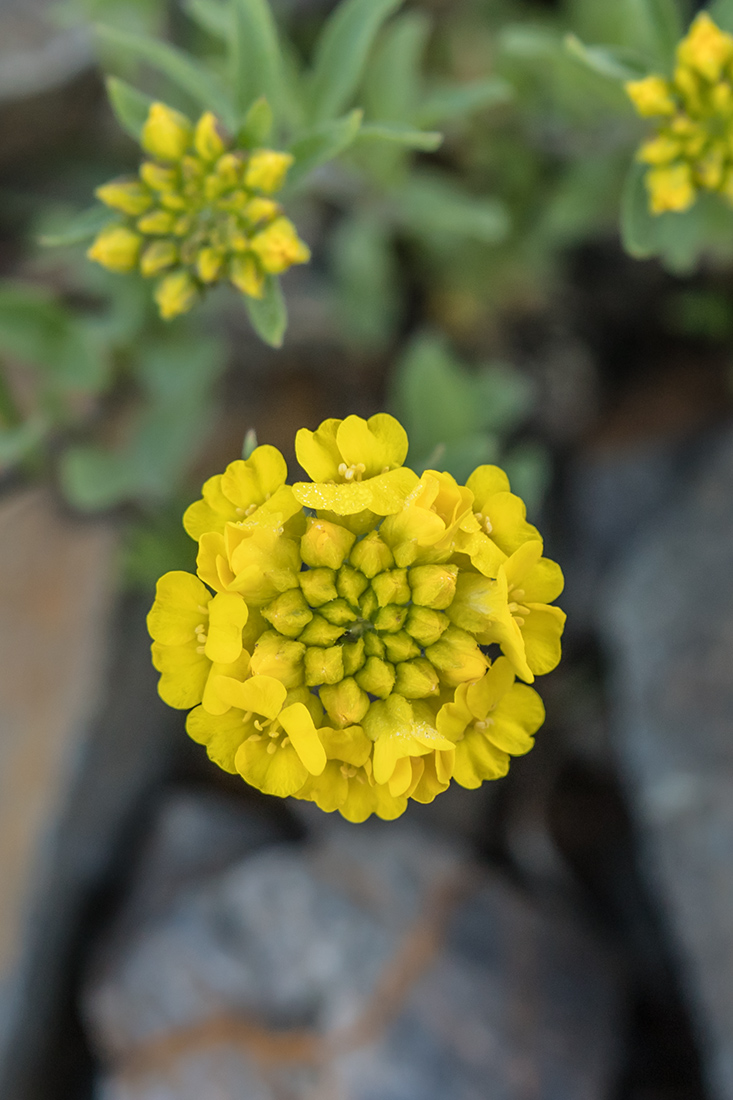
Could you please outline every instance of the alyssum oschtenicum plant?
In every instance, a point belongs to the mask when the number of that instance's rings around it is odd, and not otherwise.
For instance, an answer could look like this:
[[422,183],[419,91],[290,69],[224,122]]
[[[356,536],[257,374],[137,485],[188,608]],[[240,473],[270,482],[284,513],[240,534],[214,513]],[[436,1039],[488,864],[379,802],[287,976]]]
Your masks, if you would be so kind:
[[528,684],[557,665],[565,616],[553,603],[564,587],[559,566],[543,556],[543,541],[499,467],[479,466],[462,486],[446,473],[429,469],[421,477],[403,465],[408,446],[406,432],[393,417],[380,413],[366,421],[356,416],[326,421],[314,432],[302,429],[296,437],[296,456],[313,481],[288,485],[286,463],[275,447],[262,446],[205,483],[202,498],[187,510],[183,525],[199,545],[197,573],[171,572],[161,578],[148,620],[161,697],[174,708],[191,708],[186,729],[217,764],[267,794],[310,800],[357,823],[374,814],[389,820],[403,814],[409,799],[429,803],[453,781],[469,789],[506,774],[511,756],[527,753],[544,718],[543,701]]
[[692,206],[700,190],[718,192],[733,204],[733,36],[721,30],[705,11],[694,19],[687,36],[677,46],[677,65],[671,80],[657,73],[625,84],[626,89],[640,115],[660,119],[657,134],[642,145],[637,159],[649,167],[644,177],[652,213],[683,212]]
[[263,299],[266,277],[283,273],[294,264],[307,262],[311,255],[291,222],[271,196],[282,188],[293,155],[268,149],[234,150],[211,111],[203,114],[194,128],[187,117],[160,103],[152,103],[142,134],[142,147],[156,159],[142,162],[138,179],[113,181],[97,189],[97,198],[126,217],[124,222],[108,224],[98,235],[87,256],[115,272],[126,273],[138,268],[144,277],[159,277],[155,297],[162,317],[168,320],[192,308],[204,287],[226,279],[249,298]]

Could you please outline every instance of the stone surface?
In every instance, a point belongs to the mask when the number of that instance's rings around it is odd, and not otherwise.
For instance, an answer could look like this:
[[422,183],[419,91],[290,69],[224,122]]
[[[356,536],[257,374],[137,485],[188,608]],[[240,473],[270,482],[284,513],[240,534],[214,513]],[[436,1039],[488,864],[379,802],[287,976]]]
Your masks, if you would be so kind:
[[145,606],[133,601],[114,614],[117,538],[109,523],[75,521],[62,516],[46,492],[38,491],[7,498],[0,509],[0,894],[0,1096],[18,1100],[45,1095],[37,1079],[48,1048],[50,1026],[58,1012],[71,945],[84,906],[106,875],[145,791],[163,769],[179,727],[178,717],[157,701],[144,622]]
[[65,83],[92,64],[92,52],[89,31],[84,27],[62,28],[54,14],[52,0],[4,0],[0,5],[0,102],[18,99],[52,89]]
[[694,468],[677,479],[678,491],[668,496],[663,514],[653,513],[618,561],[613,575],[607,582],[599,619],[612,648],[609,696],[614,706],[615,741],[630,785],[645,844],[647,867],[674,933],[707,1062],[713,1095],[723,1100],[733,1097],[733,434],[730,430],[707,443]]
[[[99,951],[87,985],[85,1011],[94,1045],[107,1069],[95,1094],[102,1100],[311,1100],[536,1100],[600,1100],[610,1089],[618,1051],[617,992],[605,955],[571,920],[542,914],[505,882],[467,862],[460,851],[400,822],[355,828],[334,821],[331,830],[312,843],[271,846],[198,883],[182,884],[165,909],[131,929],[128,914]],[[156,860],[165,890],[165,844]],[[150,866],[140,873],[149,882]]]

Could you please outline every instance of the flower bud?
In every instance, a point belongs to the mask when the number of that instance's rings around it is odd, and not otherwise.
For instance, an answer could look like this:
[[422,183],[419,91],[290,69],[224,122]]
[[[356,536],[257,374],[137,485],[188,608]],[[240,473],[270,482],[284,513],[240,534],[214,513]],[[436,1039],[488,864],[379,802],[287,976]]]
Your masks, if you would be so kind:
[[360,611],[362,619],[372,619],[378,608],[378,601],[376,595],[371,587],[367,589],[359,602]]
[[298,687],[303,681],[303,661],[306,650],[304,644],[283,637],[273,630],[262,634],[255,647],[251,661],[252,674],[271,676],[281,681],[288,690]]
[[420,606],[412,606],[409,611],[405,626],[406,631],[413,637],[420,646],[429,646],[436,643],[449,624],[449,619],[443,612]]
[[223,267],[224,256],[218,249],[207,247],[200,250],[196,259],[196,270],[199,278],[205,283],[213,283],[218,279]]
[[472,635],[466,631],[450,625],[446,630],[439,641],[425,650],[425,656],[440,673],[444,681],[452,687],[469,680],[478,680],[483,676],[488,666],[488,662]]
[[369,657],[364,666],[355,676],[356,682],[364,691],[382,698],[389,696],[395,684],[395,673],[393,665],[376,657]]
[[336,599],[338,595],[335,582],[336,575],[333,569],[322,567],[303,571],[298,575],[298,579],[308,604],[312,607],[317,607]]
[[286,217],[279,217],[252,239],[251,247],[258,257],[263,268],[268,274],[281,274],[294,264],[307,263],[310,259],[310,250],[299,238],[294,225]]
[[187,271],[181,270],[166,276],[158,285],[155,292],[155,300],[158,305],[162,319],[168,320],[189,311],[193,306],[198,296],[198,290],[193,279]]
[[349,563],[370,579],[393,567],[394,563],[392,552],[376,531],[372,531],[355,544],[349,559]]
[[358,606],[359,600],[369,583],[363,573],[345,563],[340,569],[336,581],[338,595],[346,599],[353,607]]
[[364,652],[366,657],[375,656],[381,658],[385,657],[386,651],[384,643],[381,637],[374,630],[369,630],[364,636]]
[[429,660],[420,657],[415,659],[397,664],[396,669],[396,677],[394,690],[408,699],[419,699],[438,694],[439,690],[439,682],[438,675]]
[[299,587],[284,592],[262,609],[262,615],[279,633],[290,638],[297,638],[314,617]]
[[365,658],[365,645],[364,638],[358,638],[355,642],[346,643],[342,646],[344,673],[345,676],[351,676],[364,666]]
[[252,153],[247,165],[244,180],[246,186],[253,189],[263,191],[268,194],[274,193],[282,188],[287,172],[292,164],[294,159],[291,154],[269,150],[259,150]]
[[132,271],[137,263],[142,243],[142,239],[138,234],[123,226],[113,226],[103,229],[87,252],[87,256],[111,271],[119,273],[126,273]]
[[254,259],[250,256],[238,257],[231,260],[230,271],[230,279],[234,286],[244,294],[255,299],[261,299],[264,294],[264,276]]
[[386,633],[383,638],[387,659],[394,664],[415,658],[420,655],[420,648],[412,637],[403,630],[393,633]]
[[347,677],[337,684],[326,686],[320,691],[320,696],[327,713],[337,726],[341,728],[351,725],[358,725],[362,720],[370,707],[370,701],[368,696],[352,677]]
[[395,632],[401,630],[407,617],[408,611],[408,607],[401,607],[394,605],[390,605],[379,609],[374,619],[374,625],[378,631]]
[[165,235],[172,232],[176,221],[175,215],[169,211],[160,209],[155,209],[146,214],[137,221],[137,228],[142,232],[149,235]]
[[143,127],[141,138],[142,147],[154,156],[164,161],[179,161],[190,145],[192,136],[192,127],[188,117],[157,101],[151,105],[147,119]]
[[305,628],[299,639],[308,646],[327,647],[333,646],[344,633],[344,627],[330,623],[320,614],[314,614],[311,620]]
[[340,568],[354,543],[356,536],[339,525],[309,516],[307,530],[301,541],[301,555],[304,563],[312,567],[324,566],[334,569]]
[[320,609],[320,614],[330,623],[344,627],[355,621],[356,616],[346,600],[340,598],[323,605]]
[[459,567],[451,565],[426,565],[414,567],[409,570],[409,582],[412,592],[413,603],[420,606],[424,606],[436,610],[442,610],[450,606],[454,596]]
[[344,675],[342,647],[336,646],[326,648],[311,646],[306,649],[305,656],[305,682],[308,687],[337,684],[342,680]]
[[241,212],[243,216],[250,224],[253,227],[262,222],[271,221],[279,214],[281,209],[279,205],[271,199],[257,197],[248,201],[243,207]]
[[140,269],[143,277],[152,277],[159,274],[176,263],[179,257],[178,250],[175,244],[169,240],[158,240],[149,244],[142,254],[140,262]]
[[216,117],[209,111],[203,114],[196,125],[194,135],[194,145],[197,153],[204,161],[214,161],[225,152],[226,146],[218,130]]
[[136,180],[130,181],[112,181],[97,188],[95,194],[104,204],[131,216],[138,216],[146,212],[152,204],[153,200],[149,191],[143,184]]
[[408,604],[412,597],[411,591],[407,581],[407,569],[396,569],[387,572],[383,572],[374,577],[372,581],[372,587],[377,597],[380,608],[385,608],[389,605],[401,605]]
[[168,193],[174,191],[178,185],[179,179],[178,169],[174,167],[168,167],[147,161],[141,165],[139,172],[141,179],[152,189],[161,193]]

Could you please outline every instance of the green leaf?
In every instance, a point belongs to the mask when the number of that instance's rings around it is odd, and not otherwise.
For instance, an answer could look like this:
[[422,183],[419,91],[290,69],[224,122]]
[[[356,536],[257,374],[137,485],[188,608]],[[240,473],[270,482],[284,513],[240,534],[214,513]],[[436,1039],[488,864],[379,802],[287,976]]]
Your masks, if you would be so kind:
[[283,61],[276,26],[268,0],[232,0],[234,6],[235,26],[231,56],[238,114],[241,120],[256,99],[265,96],[278,114],[283,98]]
[[273,276],[269,276],[266,281],[264,298],[257,300],[245,295],[245,302],[250,320],[255,330],[263,341],[274,348],[278,348],[282,346],[287,324],[287,312],[286,305],[279,280]]
[[105,384],[108,372],[108,360],[81,322],[39,288],[8,282],[0,286],[0,353],[12,355],[26,363],[43,370],[46,380],[52,387],[65,390],[74,389],[96,392]]
[[648,75],[653,68],[653,60],[634,50],[614,47],[586,46],[575,34],[567,34],[563,42],[568,53],[591,71],[610,79],[621,81],[635,80]]
[[59,475],[62,492],[72,505],[84,511],[94,511],[115,506],[134,494],[132,472],[123,455],[106,451],[98,447],[86,446],[75,446],[68,449],[61,457],[59,465]]
[[439,132],[419,130],[412,127],[386,122],[364,123],[358,133],[358,141],[369,140],[381,140],[419,150],[432,152],[439,148],[445,138]]
[[232,104],[219,83],[207,70],[186,53],[167,43],[144,36],[121,31],[109,26],[97,25],[96,32],[103,42],[119,54],[150,65],[166,77],[200,107],[214,111],[230,129],[235,129],[235,119]]
[[139,143],[143,127],[147,119],[153,99],[120,79],[115,77],[107,77],[106,86],[109,100],[114,113],[121,126],[135,141]]
[[432,28],[432,20],[425,12],[411,11],[399,15],[383,28],[369,61],[360,95],[368,117],[394,122],[415,124],[415,116],[423,95],[423,68],[425,48]]
[[100,204],[96,205],[81,212],[67,222],[66,226],[54,232],[45,234],[39,237],[39,244],[45,247],[56,247],[69,246],[85,242],[92,239],[105,225],[119,217],[115,212]]
[[656,230],[655,219],[649,208],[649,195],[644,182],[646,167],[634,160],[629,170],[624,184],[621,207],[621,234],[623,247],[634,258],[640,259],[650,257],[655,251],[657,234]]
[[291,145],[290,149],[295,161],[288,175],[288,187],[292,187],[318,166],[334,158],[350,146],[356,137],[362,124],[363,112],[359,109],[354,109],[350,113],[335,121],[322,124],[303,135]]
[[634,35],[633,40],[641,49],[650,53],[659,67],[669,71],[674,63],[677,45],[685,32],[678,0],[625,0],[630,10],[634,24]]
[[350,104],[362,80],[369,55],[379,30],[387,18],[402,6],[403,0],[342,0],[325,24],[316,46],[315,57],[310,79],[310,107],[313,121],[322,122],[334,118]]
[[414,235],[453,249],[462,237],[487,244],[494,244],[504,239],[509,231],[509,219],[504,205],[498,200],[490,198],[478,198],[466,192],[448,176],[437,172],[415,172],[402,189],[399,196],[399,212],[402,223]]
[[346,216],[336,228],[331,240],[331,259],[336,278],[336,290],[340,317],[345,339],[358,347],[374,348],[383,345],[392,334],[401,305],[400,283],[389,225],[376,211],[360,210]]
[[0,472],[19,463],[36,449],[42,441],[47,431],[47,425],[45,420],[40,414],[36,414],[22,424],[8,428],[0,428]]
[[232,32],[232,12],[228,3],[223,3],[218,0],[185,0],[183,5],[184,9],[189,16],[200,28],[213,37],[228,41]]
[[721,29],[729,33],[733,33],[733,0],[712,0],[707,9],[710,16]]
[[500,77],[476,81],[461,85],[447,86],[435,90],[426,97],[416,115],[416,120],[419,125],[428,127],[438,125],[447,120],[464,116],[481,109],[510,101],[514,94],[511,85]]
[[239,133],[239,140],[243,145],[253,148],[260,146],[268,140],[273,126],[273,112],[268,100],[263,96],[255,101],[245,115],[244,121]]
[[552,459],[546,447],[537,442],[527,442],[515,446],[502,460],[502,464],[510,480],[512,491],[521,497],[526,505],[530,517],[536,514],[543,502],[549,486],[552,474]]
[[545,61],[558,56],[561,50],[561,41],[556,31],[547,27],[522,23],[505,25],[499,33],[497,41],[501,52],[513,58],[525,60],[541,60]]

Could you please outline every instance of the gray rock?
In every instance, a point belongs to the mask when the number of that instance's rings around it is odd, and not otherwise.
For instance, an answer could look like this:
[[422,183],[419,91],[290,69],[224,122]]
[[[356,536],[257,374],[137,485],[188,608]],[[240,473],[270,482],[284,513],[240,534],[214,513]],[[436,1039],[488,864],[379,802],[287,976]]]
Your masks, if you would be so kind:
[[694,1004],[714,1095],[723,1100],[733,1100],[733,758],[733,435],[729,432],[713,444],[691,478],[671,500],[664,513],[637,538],[608,583],[600,619],[612,645],[610,696],[614,703],[616,743],[633,792],[645,843],[647,864],[673,930],[689,992]]
[[59,87],[91,65],[93,57],[89,30],[85,27],[64,28],[59,24],[51,0],[4,0],[0,5],[0,101],[15,100]]
[[589,936],[568,919],[542,914],[508,884],[467,862],[462,852],[400,823],[355,828],[337,824],[312,845],[277,845],[242,860],[205,883],[181,889],[165,911],[113,945],[102,945],[86,986],[85,1013],[96,1050],[107,1068],[96,1093],[103,1100],[304,1100],[315,1097],[354,1100],[601,1100],[608,1093],[618,1052],[617,989],[605,956]]

